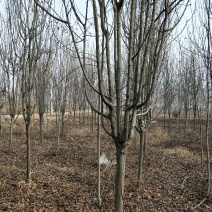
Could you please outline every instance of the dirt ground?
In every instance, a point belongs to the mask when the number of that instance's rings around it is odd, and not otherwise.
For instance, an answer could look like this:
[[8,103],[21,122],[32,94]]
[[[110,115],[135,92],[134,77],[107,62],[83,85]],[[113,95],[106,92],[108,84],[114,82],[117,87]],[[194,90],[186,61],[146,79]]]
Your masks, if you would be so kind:
[[[49,122],[44,124],[44,144],[40,143],[38,122],[35,121],[31,130],[31,148],[32,170],[32,180],[29,182],[25,182],[26,176],[26,149],[24,125],[22,121],[18,121],[14,126],[13,147],[11,154],[7,153],[9,134],[9,125],[5,123],[3,127],[2,137],[0,139],[0,211],[39,211],[47,211],[51,212],[58,211],[109,211],[113,211],[114,182],[115,174],[115,165],[102,165],[101,170],[101,185],[102,207],[98,208],[97,195],[97,153],[96,149],[97,137],[96,125],[93,132],[90,120],[86,119],[84,124],[76,120],[73,124],[73,117],[66,117],[65,128],[65,135],[60,138],[60,142],[58,147],[57,140],[57,132],[54,118],[51,118]],[[180,131],[178,125],[178,120],[172,120],[170,127],[164,130],[162,120],[155,124],[147,131],[147,154],[144,163],[142,190],[141,192],[136,192],[136,182],[139,147],[139,139],[136,139],[130,148],[127,157],[124,200],[125,202],[125,211],[130,212],[145,211],[149,212],[205,211],[203,212],[212,211],[212,199],[206,199],[207,180],[205,159],[201,167],[199,127],[195,131],[191,122],[187,129],[182,125]],[[115,147],[111,138],[101,130],[101,152],[106,154],[107,160],[115,161]],[[203,129],[203,142],[205,142],[205,132]]]

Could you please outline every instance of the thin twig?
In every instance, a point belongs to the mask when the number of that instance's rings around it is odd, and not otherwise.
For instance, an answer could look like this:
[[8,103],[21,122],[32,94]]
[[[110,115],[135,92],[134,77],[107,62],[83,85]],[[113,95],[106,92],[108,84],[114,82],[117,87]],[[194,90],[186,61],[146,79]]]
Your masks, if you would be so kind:
[[200,206],[207,198],[206,198],[202,200],[199,204],[192,208],[192,210],[193,210]]
[[184,185],[186,181],[188,178],[189,177],[185,177],[181,185],[181,189],[185,188],[184,187]]

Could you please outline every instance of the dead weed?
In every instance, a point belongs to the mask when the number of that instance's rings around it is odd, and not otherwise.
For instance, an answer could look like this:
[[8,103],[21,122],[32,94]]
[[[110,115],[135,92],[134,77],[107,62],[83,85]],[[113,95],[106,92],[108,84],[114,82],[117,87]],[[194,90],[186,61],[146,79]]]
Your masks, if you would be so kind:
[[182,147],[173,147],[175,148],[170,148],[164,149],[163,153],[164,153],[165,156],[173,157],[177,157],[187,161],[193,162],[191,161],[198,161],[199,159],[199,157],[190,151],[186,148]]
[[147,134],[147,138],[148,144],[153,145],[157,145],[155,146],[159,145],[164,142],[170,139],[168,132],[161,127],[155,127],[151,129],[150,129]]

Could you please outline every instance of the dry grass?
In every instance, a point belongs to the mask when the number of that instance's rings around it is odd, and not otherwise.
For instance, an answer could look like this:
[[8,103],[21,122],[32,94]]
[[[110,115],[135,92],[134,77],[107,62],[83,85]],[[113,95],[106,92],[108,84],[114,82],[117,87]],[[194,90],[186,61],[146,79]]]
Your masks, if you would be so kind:
[[57,172],[64,173],[74,173],[75,168],[73,167],[69,168],[71,167],[65,167],[67,166],[61,167],[60,167],[57,165],[49,163],[46,163],[45,166],[45,168],[46,166],[45,171],[49,170],[48,171],[50,174],[52,170]]
[[153,145],[160,145],[161,143],[170,139],[167,131],[160,127],[155,127],[151,129],[150,129],[147,134],[147,138],[148,144]]
[[0,165],[0,168],[2,173],[1,174],[5,176],[3,177],[7,176],[7,177],[11,175],[11,173],[18,173],[23,171],[14,165],[10,165],[6,166],[4,165]]
[[173,147],[175,148],[170,148],[164,149],[164,151],[163,152],[165,156],[173,157],[177,157],[182,159],[188,161],[192,162],[200,160],[199,159],[199,157],[190,151],[186,148],[180,147]]

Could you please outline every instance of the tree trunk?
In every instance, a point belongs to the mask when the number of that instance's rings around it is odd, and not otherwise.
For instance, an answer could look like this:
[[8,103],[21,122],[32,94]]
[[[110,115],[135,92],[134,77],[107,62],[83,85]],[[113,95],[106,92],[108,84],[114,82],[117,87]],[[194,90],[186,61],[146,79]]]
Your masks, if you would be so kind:
[[94,111],[92,109],[92,133],[94,130]]
[[85,123],[85,109],[83,109],[83,126]]
[[187,128],[188,124],[188,111],[186,111],[185,114],[185,128]]
[[33,111],[32,118],[33,116],[31,123],[32,128],[34,128],[35,118],[35,113]]
[[48,117],[49,115],[47,111],[46,116],[46,129],[47,133],[49,129],[49,118]]
[[90,108],[88,106],[87,112],[88,110],[87,117],[87,121],[89,124],[90,114]]
[[56,129],[58,125],[58,115],[57,111],[55,111],[56,119]]
[[144,150],[144,132],[142,131],[138,134],[140,134],[140,145],[139,160],[138,169],[137,182],[137,186],[136,190],[139,191],[141,190],[142,176],[143,170],[143,166]]
[[[101,142],[100,133],[100,127],[101,121],[101,117],[99,114],[98,119],[98,125],[97,140],[97,149],[98,155],[97,153],[98,159],[98,181],[97,192],[98,204],[100,208],[102,204],[101,197],[101,171],[100,156],[100,152],[101,148],[100,143],[101,145],[100,140]],[[101,98],[99,98],[99,112],[101,109]]]
[[[209,110],[207,107],[207,113],[206,128],[206,148],[207,162],[207,166],[208,182],[208,189],[207,194],[209,197],[210,191],[210,181],[211,183],[210,176],[211,178],[210,169],[210,155],[209,140]],[[209,104],[208,102],[207,104]]]
[[169,121],[168,122],[168,128],[170,134],[171,126],[171,122],[170,124],[171,120],[171,112],[168,112]]
[[203,153],[204,155],[203,149],[203,145],[202,132],[202,122],[200,119],[200,138],[201,152],[201,166],[203,166]]
[[27,122],[26,125],[26,136],[27,152],[27,179],[25,180],[30,181],[31,169],[31,165],[30,150],[30,126]]
[[40,137],[42,145],[43,143],[43,114],[39,114],[39,117],[40,121],[39,119],[40,123]]
[[194,113],[194,130],[196,130],[196,110]]
[[164,131],[166,127],[166,114],[164,112]]
[[144,131],[143,134],[144,134],[143,137],[143,160],[145,160],[147,156],[147,146],[146,135],[146,131]]
[[2,117],[0,113],[0,142],[2,138]]
[[116,142],[116,158],[117,162],[116,167],[116,172],[115,189],[115,211],[119,212],[123,212],[124,210],[124,204],[123,200],[124,190],[125,169],[126,161],[126,155],[127,149],[124,144],[125,143]]
[[95,124],[96,124],[98,119],[97,114],[95,111]]
[[9,155],[11,153],[13,138],[13,126],[14,120],[11,116],[10,123],[10,137],[8,151]]
[[207,194],[209,197],[210,191],[211,176],[210,163],[210,155],[209,138],[209,132],[210,116],[210,94],[209,81],[208,77],[209,73],[207,73],[207,103],[206,108],[207,106],[206,124],[206,152],[207,162],[207,166],[208,182],[208,189]]
[[62,114],[61,119],[61,133],[60,131],[61,137],[64,135],[64,117],[65,111],[63,112],[62,112],[61,116]]
[[74,109],[74,114],[73,123],[75,126],[75,121],[76,113],[76,109],[74,107],[73,111]]
[[57,128],[57,147],[59,147],[60,141],[60,137],[61,131],[60,133],[61,129],[60,122],[60,116],[59,118],[60,115],[58,111],[58,115],[56,112],[58,121]]
[[181,131],[181,112],[179,112],[179,131]]
[[53,114],[52,105],[52,100],[50,100],[50,116],[54,115]]
[[79,117],[79,126],[80,128],[81,116],[81,107],[79,110],[79,115],[78,113]]

